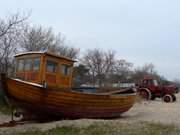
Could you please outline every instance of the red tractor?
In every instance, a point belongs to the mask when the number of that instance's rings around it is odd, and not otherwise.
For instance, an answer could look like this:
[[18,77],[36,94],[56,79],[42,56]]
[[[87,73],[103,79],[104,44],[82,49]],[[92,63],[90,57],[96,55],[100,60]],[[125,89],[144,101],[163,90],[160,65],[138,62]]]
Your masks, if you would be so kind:
[[164,100],[162,101],[168,102],[172,102],[176,101],[176,98],[175,93],[179,92],[178,91],[178,88],[172,85],[166,86],[162,86],[158,85],[158,84],[157,80],[156,80],[151,77],[148,77],[144,78],[140,84],[137,84],[137,87],[139,95],[143,98],[149,100],[153,100],[158,97],[158,98],[162,98]]

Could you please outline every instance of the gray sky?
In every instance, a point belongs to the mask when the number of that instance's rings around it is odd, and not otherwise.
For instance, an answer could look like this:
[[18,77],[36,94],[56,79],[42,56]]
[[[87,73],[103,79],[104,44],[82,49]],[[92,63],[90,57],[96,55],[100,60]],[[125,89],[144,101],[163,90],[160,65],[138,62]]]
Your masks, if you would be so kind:
[[142,66],[143,64],[152,62],[156,67],[157,71],[162,75],[171,80],[178,78],[180,79],[180,64],[179,60],[180,42],[180,0],[63,0],[5,0],[0,2],[0,17],[3,17],[10,13],[18,12],[26,12],[32,10],[32,14],[30,20],[33,24],[39,24],[48,27],[53,27],[55,32],[61,32],[66,36],[68,41],[74,46],[81,49],[82,51],[89,48],[96,48],[111,49],[116,51],[119,58],[123,58],[135,64],[135,66]]

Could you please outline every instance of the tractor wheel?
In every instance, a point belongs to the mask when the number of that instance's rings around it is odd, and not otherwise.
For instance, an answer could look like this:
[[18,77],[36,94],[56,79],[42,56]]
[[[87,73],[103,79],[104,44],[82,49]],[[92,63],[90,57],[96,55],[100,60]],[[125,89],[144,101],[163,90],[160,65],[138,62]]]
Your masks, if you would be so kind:
[[144,99],[149,100],[151,99],[151,94],[150,90],[146,89],[140,89],[140,93],[139,91],[140,96]]
[[176,100],[176,96],[174,95],[172,95],[173,102],[177,101]]
[[163,101],[167,103],[174,101],[173,100],[173,99],[172,95],[167,94],[163,96]]

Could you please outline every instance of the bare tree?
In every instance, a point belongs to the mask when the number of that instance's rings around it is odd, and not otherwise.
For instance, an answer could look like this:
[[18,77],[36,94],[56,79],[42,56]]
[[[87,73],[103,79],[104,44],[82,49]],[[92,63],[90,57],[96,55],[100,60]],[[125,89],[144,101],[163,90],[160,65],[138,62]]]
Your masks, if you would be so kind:
[[99,85],[102,86],[102,82],[103,82],[107,79],[109,74],[113,71],[113,66],[115,62],[114,58],[115,54],[115,53],[116,52],[112,51],[105,52],[99,49],[95,49],[91,50],[87,50],[87,51],[83,58],[83,62],[89,70],[89,72],[92,77],[92,82],[94,85],[97,81]]
[[13,31],[17,30],[17,28],[21,27],[24,22],[29,18],[29,15],[23,16],[22,16],[18,13],[11,15],[6,19],[1,19],[0,17],[0,38],[4,36],[5,34],[15,32]]
[[20,16],[20,14],[18,13],[15,14],[10,16],[9,18],[5,19],[0,19],[0,64],[1,64],[0,68],[0,72],[8,73],[8,72],[12,65],[12,57],[16,51],[18,47],[18,39],[21,32],[20,32],[25,22],[28,18],[28,16],[24,17]]
[[96,84],[98,83],[101,88],[101,86],[108,87],[112,87],[112,84],[119,81],[123,82],[131,79],[132,75],[132,70],[133,64],[123,59],[116,59],[115,54],[116,54],[115,51],[109,50],[110,51],[105,51],[98,49],[94,49],[90,50],[87,50],[87,51],[83,57],[82,60],[83,64],[89,69],[89,76],[92,77],[92,81],[91,82],[92,84]]
[[138,81],[142,80],[145,76],[150,76],[148,75],[153,76],[155,76],[153,77],[159,78],[159,76],[155,70],[155,66],[151,63],[147,64],[144,65],[144,66],[136,68],[134,71],[134,72],[133,76],[134,80]]
[[95,77],[96,69],[96,65],[94,65],[95,61],[95,59],[93,55],[93,52],[91,50],[87,50],[86,54],[84,55],[82,59],[82,64],[83,62],[85,66],[89,69],[89,73],[92,77],[92,82],[95,86]]
[[116,52],[113,50],[108,50],[105,54],[104,52],[105,58],[105,63],[106,67],[105,65],[105,71],[103,71],[107,74],[112,74],[114,71],[114,67],[113,67],[116,63],[115,56]]
[[24,51],[47,51],[55,53],[59,55],[66,56],[72,58],[76,58],[79,52],[79,50],[75,48],[67,46],[65,42],[65,37],[60,33],[57,35],[55,35],[51,28],[44,28],[41,26],[26,26],[24,30],[24,33],[22,38],[21,47],[22,47]]
[[89,80],[90,78],[88,74],[89,69],[87,69],[87,67],[81,64],[76,66],[75,66],[73,70],[73,74],[74,80],[73,81],[73,85],[77,87],[81,86],[81,84],[86,84]]
[[69,45],[64,45],[58,44],[54,46],[51,46],[49,49],[50,53],[51,52],[58,54],[58,55],[68,57],[74,59],[78,58],[78,55],[80,50],[76,48],[68,46]]
[[142,68],[142,71],[147,73],[150,74],[155,74],[156,73],[154,64],[150,63],[149,64],[145,64]]
[[0,43],[0,53],[1,51],[0,58],[0,65],[1,63],[0,72],[2,72],[7,73],[9,68],[10,66],[11,68],[12,58],[13,54],[17,51],[16,46],[15,35],[9,33],[5,35],[1,38]]
[[43,51],[48,49],[50,45],[54,45],[54,34],[52,33],[52,29],[50,28],[46,29],[41,26],[36,26],[38,27],[34,26],[32,27],[30,26],[26,26],[23,32],[21,43],[21,47],[22,47],[24,51]]
[[132,70],[133,64],[129,62],[125,61],[127,60],[121,59],[120,60],[116,60],[116,64],[114,66],[114,76],[116,80],[117,81],[124,82],[130,79],[132,74]]

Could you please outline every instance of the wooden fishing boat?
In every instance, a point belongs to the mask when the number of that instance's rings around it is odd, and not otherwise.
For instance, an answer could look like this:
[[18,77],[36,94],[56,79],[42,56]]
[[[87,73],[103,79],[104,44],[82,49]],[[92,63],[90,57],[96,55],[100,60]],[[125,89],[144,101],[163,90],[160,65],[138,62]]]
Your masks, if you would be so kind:
[[15,55],[16,61],[16,78],[6,78],[4,84],[6,93],[8,97],[13,99],[26,109],[31,110],[32,113],[40,114],[46,114],[56,116],[71,118],[106,118],[119,117],[121,113],[128,111],[133,105],[135,101],[136,93],[133,88],[126,90],[119,90],[111,92],[103,93],[98,93],[94,92],[92,93],[85,91],[81,87],[81,91],[72,88],[72,77],[73,63],[76,62],[66,57],[62,57],[46,52],[30,52],[26,53]]

